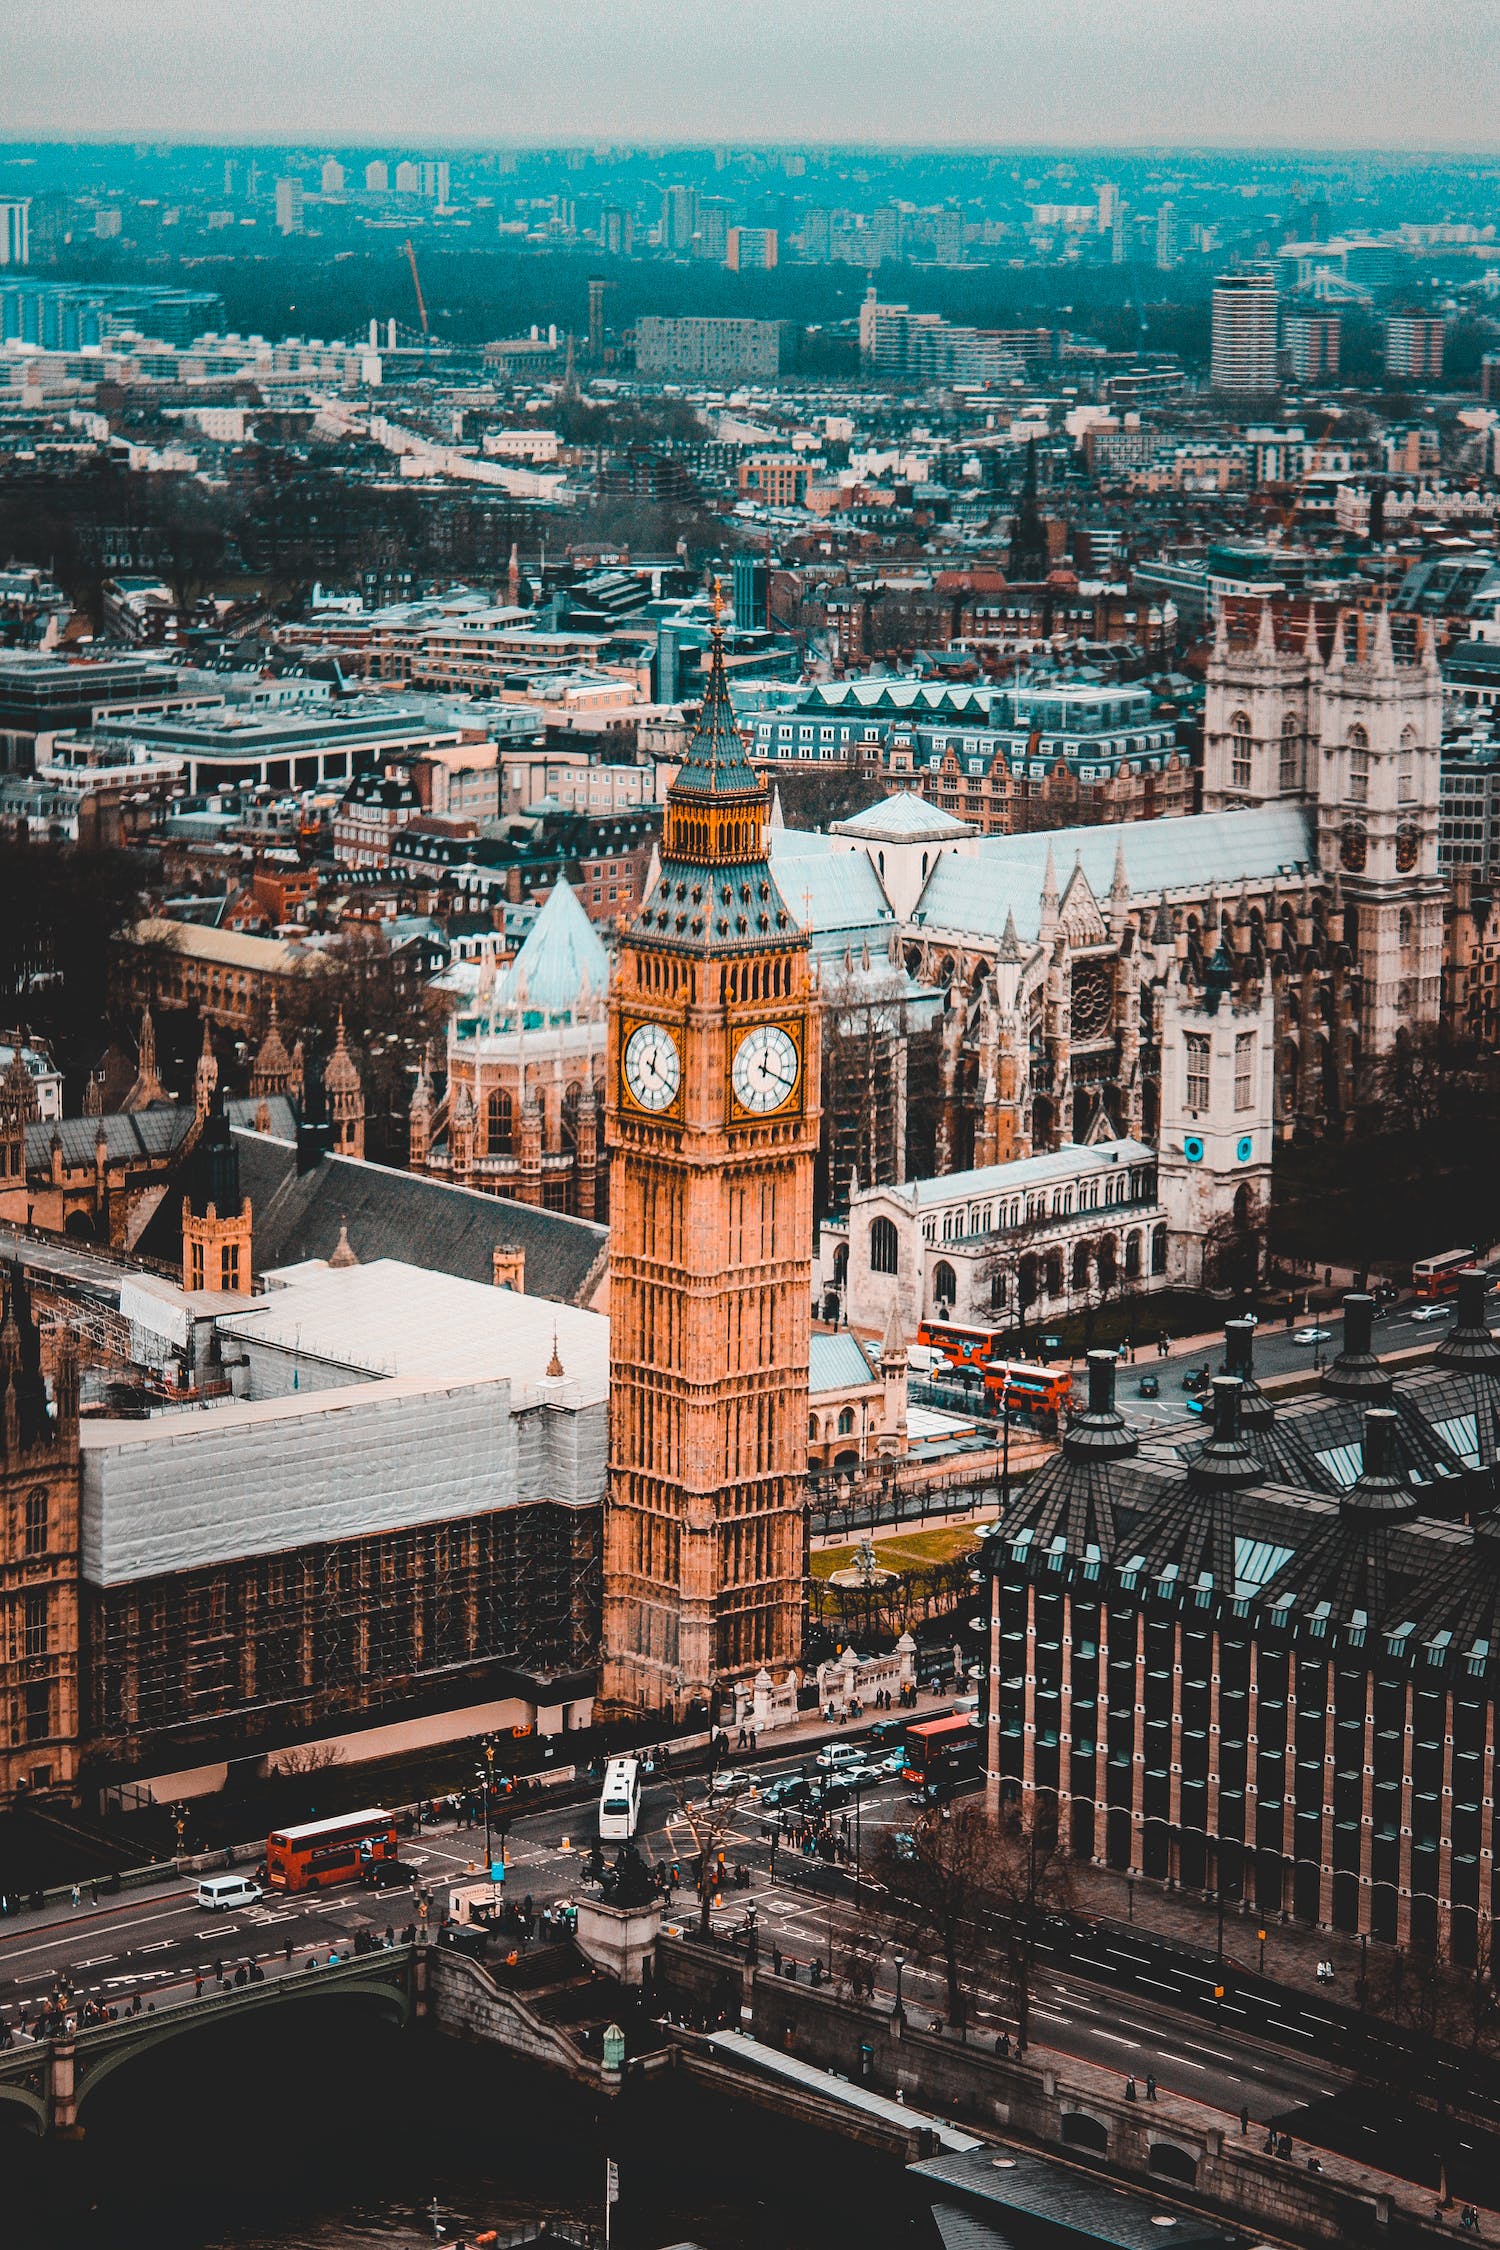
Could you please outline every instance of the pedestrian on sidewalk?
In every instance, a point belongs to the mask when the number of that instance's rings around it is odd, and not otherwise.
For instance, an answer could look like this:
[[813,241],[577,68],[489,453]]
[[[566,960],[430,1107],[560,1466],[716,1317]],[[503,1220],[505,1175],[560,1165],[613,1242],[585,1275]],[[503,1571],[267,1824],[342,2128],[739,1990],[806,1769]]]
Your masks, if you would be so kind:
[[1148,2072],[1146,2078],[1146,2097],[1149,2102],[1155,2102],[1157,2098],[1157,2082],[1153,2073]]
[[1243,2137],[1248,2134],[1250,2115],[1248,2105],[1242,2105],[1240,2116],[1241,2133]]
[[1137,2088],[1135,2079],[1132,2075],[1127,2077],[1124,2097],[1127,2103],[1134,2103],[1138,2100]]

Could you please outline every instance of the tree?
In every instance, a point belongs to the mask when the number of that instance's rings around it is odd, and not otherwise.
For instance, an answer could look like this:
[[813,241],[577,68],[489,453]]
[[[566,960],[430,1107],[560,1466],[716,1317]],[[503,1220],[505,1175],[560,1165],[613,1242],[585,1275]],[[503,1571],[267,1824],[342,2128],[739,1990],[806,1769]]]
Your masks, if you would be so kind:
[[1056,1801],[1048,1796],[1035,1802],[1029,1817],[1018,1807],[1004,1808],[993,1844],[993,1899],[1005,1934],[1009,1977],[1017,2018],[1018,2045],[1023,2051],[1029,2042],[1031,1987],[1036,1945],[1043,1919],[1050,1913],[1066,1911],[1072,1896],[1071,1868],[1059,1837]]
[[696,1779],[676,1770],[664,1748],[656,1753],[657,1769],[667,1783],[692,1836],[696,1858],[694,1877],[699,1903],[699,1935],[709,1935],[713,1901],[716,1894],[719,1855],[731,1833],[743,1788],[748,1785],[748,1775],[739,1787],[715,1792],[711,1770],[702,1798],[691,1794]]

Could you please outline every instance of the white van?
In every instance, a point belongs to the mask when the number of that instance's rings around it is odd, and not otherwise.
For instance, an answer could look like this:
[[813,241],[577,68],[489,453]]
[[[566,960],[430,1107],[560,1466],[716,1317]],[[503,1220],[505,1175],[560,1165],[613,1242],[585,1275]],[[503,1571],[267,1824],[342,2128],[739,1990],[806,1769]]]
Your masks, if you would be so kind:
[[247,1878],[235,1875],[221,1875],[200,1880],[196,1893],[196,1904],[202,1909],[217,1912],[256,1904],[264,1896],[261,1887]]
[[642,1790],[640,1761],[632,1757],[611,1759],[607,1764],[600,1804],[599,1831],[601,1842],[626,1841],[634,1837],[641,1807]]

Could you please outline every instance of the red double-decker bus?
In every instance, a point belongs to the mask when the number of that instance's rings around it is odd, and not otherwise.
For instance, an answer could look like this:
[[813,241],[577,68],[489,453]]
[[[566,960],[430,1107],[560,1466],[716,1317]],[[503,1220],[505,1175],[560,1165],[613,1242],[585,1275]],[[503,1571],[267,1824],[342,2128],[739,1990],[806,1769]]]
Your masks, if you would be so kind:
[[1414,1263],[1412,1276],[1414,1292],[1419,1299],[1429,1301],[1457,1295],[1459,1273],[1476,1262],[1472,1249],[1450,1251]]
[[399,1850],[396,1815],[384,1810],[373,1809],[271,1832],[265,1849],[268,1886],[292,1892],[357,1880],[373,1871],[378,1863],[397,1861]]
[[907,1725],[905,1736],[906,1778],[935,1795],[947,1795],[962,1783],[980,1778],[982,1771],[982,1730],[963,1712]]
[[1011,1332],[1008,1327],[983,1326],[933,1318],[921,1320],[918,1330],[918,1343],[937,1351],[954,1367],[978,1370],[1000,1350],[1004,1337]]

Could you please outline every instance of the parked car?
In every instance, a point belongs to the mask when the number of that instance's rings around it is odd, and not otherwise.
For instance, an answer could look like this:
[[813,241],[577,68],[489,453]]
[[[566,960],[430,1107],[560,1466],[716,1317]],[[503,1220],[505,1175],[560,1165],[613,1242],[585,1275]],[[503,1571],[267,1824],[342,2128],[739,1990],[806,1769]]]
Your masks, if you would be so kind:
[[1293,1339],[1295,1345],[1309,1348],[1332,1340],[1332,1330],[1321,1326],[1310,1326],[1295,1332]]

